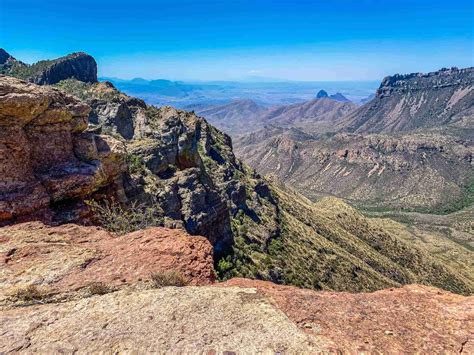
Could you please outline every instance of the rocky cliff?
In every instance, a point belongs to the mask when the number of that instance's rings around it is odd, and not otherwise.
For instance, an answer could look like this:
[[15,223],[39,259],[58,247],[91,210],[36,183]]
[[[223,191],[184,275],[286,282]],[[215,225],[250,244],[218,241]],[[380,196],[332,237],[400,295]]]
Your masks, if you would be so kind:
[[356,133],[381,133],[402,132],[422,128],[431,128],[449,124],[465,124],[464,120],[469,120],[471,128],[473,124],[474,88],[474,68],[459,69],[451,68],[426,74],[418,73],[403,75],[399,74],[387,77],[382,82],[374,99],[350,114],[338,123],[337,128]]
[[4,50],[0,48],[0,74],[4,74],[17,77],[40,85],[57,83],[62,80],[73,78],[85,82],[97,82],[97,65],[95,59],[91,56],[82,52],[73,53],[63,57],[52,60],[43,60],[31,65],[28,65],[15,59]]
[[84,200],[99,190],[116,184],[121,172],[125,170],[123,148],[121,144],[113,138],[84,132],[87,127],[90,108],[80,101],[53,88],[42,87],[5,76],[0,76],[0,150],[1,181],[0,186],[0,223],[8,223],[34,218],[66,220],[78,218]]

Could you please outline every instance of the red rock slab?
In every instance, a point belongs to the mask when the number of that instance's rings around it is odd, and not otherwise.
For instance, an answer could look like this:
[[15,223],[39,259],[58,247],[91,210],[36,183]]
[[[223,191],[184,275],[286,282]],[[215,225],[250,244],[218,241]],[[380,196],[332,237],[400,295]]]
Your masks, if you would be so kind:
[[265,295],[295,323],[309,333],[328,338],[333,344],[333,351],[356,353],[364,352],[373,353],[422,353],[426,354],[445,353],[474,353],[474,298],[454,294],[431,287],[419,285],[409,285],[399,288],[392,288],[370,293],[352,293],[316,291],[287,286],[278,285],[268,282],[236,278],[216,286],[228,286],[255,287]]
[[6,227],[0,229],[0,286],[4,290],[20,285],[46,285],[56,291],[61,292],[73,291],[86,286],[93,282],[101,282],[109,286],[116,286],[150,279],[151,273],[167,270],[177,270],[189,279],[191,285],[205,285],[214,282],[213,253],[212,247],[205,237],[191,236],[184,231],[157,227],[147,229],[120,236],[116,236],[98,227],[89,227],[70,224],[52,227],[39,222],[29,222]]

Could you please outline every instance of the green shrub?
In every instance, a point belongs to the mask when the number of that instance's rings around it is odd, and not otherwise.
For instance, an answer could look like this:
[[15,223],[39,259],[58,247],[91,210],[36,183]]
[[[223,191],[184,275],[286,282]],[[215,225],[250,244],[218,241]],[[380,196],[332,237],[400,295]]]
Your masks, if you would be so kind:
[[130,153],[128,153],[126,157],[126,161],[128,166],[129,172],[132,174],[140,174],[144,172],[146,168],[146,167],[140,156]]

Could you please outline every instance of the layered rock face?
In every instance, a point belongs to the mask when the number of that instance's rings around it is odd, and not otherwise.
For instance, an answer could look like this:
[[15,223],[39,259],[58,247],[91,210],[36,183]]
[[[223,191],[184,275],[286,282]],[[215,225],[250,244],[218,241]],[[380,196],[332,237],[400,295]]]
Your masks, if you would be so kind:
[[452,68],[426,74],[416,73],[405,75],[397,75],[386,77],[382,82],[374,99],[338,122],[337,128],[356,133],[383,133],[402,132],[420,128],[431,128],[449,124],[455,124],[468,118],[472,128],[473,120],[474,92],[474,68],[459,69]]
[[357,204],[372,208],[413,209],[426,210],[443,208],[447,211],[466,195],[466,186],[470,184],[474,149],[471,142],[448,134],[430,133],[411,133],[402,136],[339,134],[327,139],[319,139],[298,131],[273,128],[244,137],[236,141],[236,153],[261,173],[275,176],[299,190],[312,200],[327,194],[340,197]]
[[[113,183],[125,169],[123,158],[123,147],[111,137],[96,135],[82,132],[87,128],[90,108],[82,102],[55,89],[36,86],[10,77],[0,76],[0,146],[1,150],[0,161],[1,170],[0,199],[0,217],[1,223],[16,221],[38,217],[49,219],[56,217],[61,218],[69,218],[54,213],[54,206],[60,204],[74,204],[89,196],[94,192]],[[65,213],[68,209],[63,206],[60,212]]]

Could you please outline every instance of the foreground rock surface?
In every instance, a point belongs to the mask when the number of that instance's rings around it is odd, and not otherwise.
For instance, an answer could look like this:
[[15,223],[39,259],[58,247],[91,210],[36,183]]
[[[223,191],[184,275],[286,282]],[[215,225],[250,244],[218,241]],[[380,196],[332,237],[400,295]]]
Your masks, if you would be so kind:
[[222,353],[226,351],[236,351],[240,353],[258,353],[273,354],[278,351],[286,351],[293,353],[326,350],[324,342],[311,335],[304,333],[280,311],[254,289],[233,287],[229,288],[195,287],[171,288],[133,292],[122,291],[102,296],[98,296],[69,303],[21,308],[3,312],[0,318],[0,352],[20,351],[37,352],[73,352],[86,353],[106,351],[111,353],[135,351],[139,352],[180,353]]
[[22,302],[14,297],[15,292],[30,285],[35,285],[44,294],[43,301],[53,301],[84,296],[88,291],[88,287],[94,283],[100,283],[110,290],[140,283],[145,287],[152,273],[169,270],[176,270],[188,279],[191,284],[198,285],[208,284],[214,282],[214,272],[211,245],[204,237],[192,236],[183,231],[163,228],[151,228],[120,236],[115,236],[97,227],[86,227],[69,224],[56,227],[50,227],[38,222],[30,222],[0,229],[0,258],[2,265],[0,272],[0,305],[7,306]]
[[464,297],[431,287],[419,285],[408,285],[401,288],[387,289],[370,293],[351,293],[317,292],[310,290],[278,285],[268,282],[243,279],[233,279],[218,286],[254,287],[270,299],[272,303],[282,311],[306,333],[331,341],[331,350],[355,353],[365,352],[374,353],[472,353],[474,349],[474,297]]
[[355,294],[313,291],[243,279],[234,279],[217,287],[171,287],[155,290],[124,290],[101,296],[96,296],[63,303],[16,308],[2,311],[0,319],[0,352],[20,351],[37,352],[68,352],[87,353],[103,351],[109,352],[222,353],[229,351],[237,353],[335,353],[339,352],[404,353],[472,353],[474,299],[456,295],[429,287],[413,285],[370,293]]

